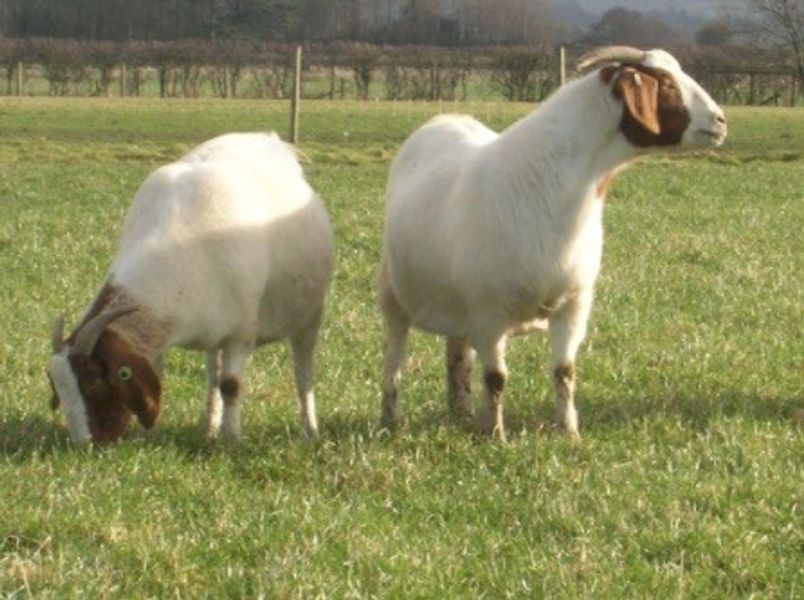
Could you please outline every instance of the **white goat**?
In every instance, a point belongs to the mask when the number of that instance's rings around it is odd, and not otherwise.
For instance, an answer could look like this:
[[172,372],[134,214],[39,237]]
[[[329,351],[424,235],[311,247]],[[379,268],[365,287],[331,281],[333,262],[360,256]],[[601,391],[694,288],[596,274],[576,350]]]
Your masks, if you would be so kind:
[[485,430],[503,439],[502,394],[506,379],[505,351],[508,335],[549,326],[559,426],[574,438],[578,436],[577,412],[574,406],[575,356],[585,333],[601,259],[603,198],[614,170],[652,148],[718,146],[727,135],[723,112],[667,51],[609,47],[582,58],[582,67],[608,63],[606,67],[566,84],[534,112],[499,135],[468,116],[438,116],[414,133],[405,143],[392,165],[387,191],[384,245],[379,281],[380,302],[387,328],[383,390],[383,422],[394,426],[399,418],[399,385],[410,325],[447,337],[448,406],[455,413],[469,413],[470,374],[475,350],[485,369]]
[[220,429],[231,438],[240,437],[242,386],[245,365],[257,345],[288,337],[292,346],[303,427],[308,435],[315,436],[317,428],[313,390],[313,355],[332,269],[333,239],[329,218],[321,201],[306,182],[293,150],[274,134],[245,133],[224,135],[203,143],[180,160],[154,171],[140,187],[123,228],[118,255],[112,266],[106,283],[72,336],[63,340],[63,317],[55,323],[49,376],[54,390],[54,408],[63,403],[72,437],[76,443],[114,441],[123,434],[133,412],[148,429],[155,423],[161,400],[161,355],[170,348],[178,346],[207,351],[208,394],[207,429],[213,437]]

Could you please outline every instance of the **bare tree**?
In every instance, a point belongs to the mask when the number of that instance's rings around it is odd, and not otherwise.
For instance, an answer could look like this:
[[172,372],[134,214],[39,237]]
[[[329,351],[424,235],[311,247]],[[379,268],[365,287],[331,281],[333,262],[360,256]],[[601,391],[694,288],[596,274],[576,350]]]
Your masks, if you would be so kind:
[[804,86],[804,0],[745,0],[761,34],[789,51],[795,64],[799,85]]
[[671,47],[687,43],[686,35],[658,19],[645,14],[637,10],[632,10],[620,7],[616,7],[605,12],[601,17],[600,21],[592,26],[589,32],[581,39],[582,43],[592,45],[623,44],[641,47],[657,46],[662,47]]

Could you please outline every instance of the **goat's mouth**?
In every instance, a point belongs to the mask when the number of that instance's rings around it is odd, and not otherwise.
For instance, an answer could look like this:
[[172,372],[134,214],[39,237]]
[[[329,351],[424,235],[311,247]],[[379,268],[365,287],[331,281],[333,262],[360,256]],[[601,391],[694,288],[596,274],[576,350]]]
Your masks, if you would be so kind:
[[725,129],[699,129],[697,132],[698,137],[715,146],[720,146],[725,140],[727,133]]

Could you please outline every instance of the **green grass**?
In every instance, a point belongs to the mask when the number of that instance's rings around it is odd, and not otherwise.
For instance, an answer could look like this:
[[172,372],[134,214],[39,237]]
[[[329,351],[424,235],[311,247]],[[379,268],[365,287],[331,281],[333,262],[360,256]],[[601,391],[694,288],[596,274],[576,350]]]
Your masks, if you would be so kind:
[[298,428],[289,352],[282,344],[258,351],[249,369],[243,443],[235,449],[205,442],[198,428],[205,382],[202,355],[179,351],[169,355],[166,396],[158,430],[147,436],[136,430],[122,443],[106,450],[72,448],[59,415],[51,416],[46,372],[50,321],[61,310],[76,320],[103,280],[127,205],[146,173],[206,138],[228,130],[287,129],[285,104],[213,101],[2,99],[0,108],[0,595],[28,597],[254,596],[527,597],[800,597],[804,588],[804,345],[802,341],[801,228],[804,221],[804,110],[730,109],[731,137],[722,152],[643,160],[619,178],[610,195],[604,263],[588,338],[579,357],[579,404],[584,440],[575,445],[553,433],[547,343],[538,335],[511,342],[506,417],[511,439],[506,446],[469,434],[446,421],[441,342],[415,333],[404,385],[407,426],[393,437],[377,428],[382,332],[373,292],[382,220],[382,195],[389,159],[410,130],[440,110],[466,110],[500,128],[526,111],[522,104],[306,103],[301,126],[307,173],[333,213],[338,245],[337,268],[319,354],[318,397],[322,439],[309,445]]

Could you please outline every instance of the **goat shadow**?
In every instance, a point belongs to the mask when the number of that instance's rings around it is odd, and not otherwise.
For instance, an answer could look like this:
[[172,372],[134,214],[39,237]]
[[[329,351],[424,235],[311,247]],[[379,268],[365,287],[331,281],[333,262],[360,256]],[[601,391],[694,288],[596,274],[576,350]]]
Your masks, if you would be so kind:
[[[119,444],[143,444],[155,449],[172,449],[189,460],[196,461],[223,451],[245,456],[275,448],[307,448],[312,451],[324,444],[359,444],[368,447],[379,447],[404,437],[411,440],[428,439],[444,427],[453,428],[469,436],[478,444],[488,443],[490,438],[479,434],[472,421],[455,421],[447,415],[441,401],[434,401],[425,406],[413,406],[398,431],[389,431],[380,425],[376,414],[354,411],[337,411],[321,416],[319,437],[314,441],[306,441],[298,423],[293,419],[275,420],[269,423],[245,420],[243,442],[233,447],[222,440],[208,441],[197,422],[159,425],[153,431],[145,432],[138,426],[132,426]],[[726,390],[714,397],[698,397],[674,395],[647,398],[626,403],[613,398],[580,398],[581,435],[608,435],[633,428],[646,421],[670,420],[681,423],[692,431],[706,431],[715,420],[741,418],[759,422],[788,424],[792,428],[804,428],[804,396],[765,397],[736,390]],[[40,414],[10,415],[0,419],[0,452],[8,462],[22,464],[37,457],[53,455],[74,450],[65,427],[55,418],[47,418]],[[531,435],[551,436],[554,432],[552,404],[543,402],[528,407],[524,401],[520,400],[505,408],[505,423],[510,439]]]

